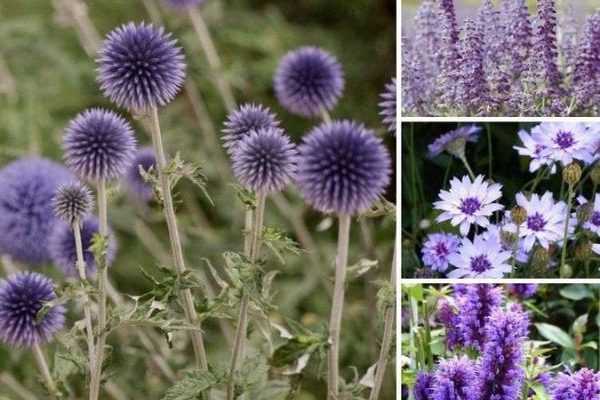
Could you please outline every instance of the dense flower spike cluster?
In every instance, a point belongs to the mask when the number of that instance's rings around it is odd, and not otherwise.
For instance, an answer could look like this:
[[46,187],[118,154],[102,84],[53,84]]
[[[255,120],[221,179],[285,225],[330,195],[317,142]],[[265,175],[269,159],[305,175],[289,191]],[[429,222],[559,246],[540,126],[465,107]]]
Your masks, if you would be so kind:
[[[526,0],[499,1],[483,0],[477,12],[459,19],[455,10],[456,0],[422,0],[413,22],[403,33],[402,87],[403,112],[416,115],[454,115],[539,116],[597,115],[600,93],[600,11],[588,17],[583,25],[558,8],[556,0],[536,0],[536,7],[530,10]],[[567,7],[579,8],[579,3]]]
[[92,211],[93,205],[93,199],[91,191],[84,185],[78,182],[74,182],[59,186],[53,199],[54,209],[55,214],[64,221],[72,225],[75,221],[79,221]]
[[128,191],[133,197],[143,202],[150,202],[154,196],[154,190],[151,184],[145,180],[141,173],[140,168],[147,172],[151,170],[156,171],[156,160],[154,152],[151,147],[145,147],[138,150],[124,176],[124,180]]
[[[567,274],[565,267],[568,250],[581,260],[591,256],[591,251],[600,254],[600,224],[600,199],[596,195],[588,200],[582,185],[587,179],[600,184],[597,164],[600,154],[600,124],[573,122],[543,122],[530,130],[518,132],[519,143],[513,146],[518,154],[529,159],[529,171],[537,175],[530,183],[532,187],[525,187],[516,193],[512,199],[503,199],[503,187],[501,183],[491,181],[484,175],[474,175],[467,158],[467,144],[478,140],[481,127],[465,126],[441,135],[428,146],[428,157],[433,158],[445,152],[459,159],[469,173],[450,178],[448,188],[442,188],[433,204],[438,229],[426,232],[421,249],[421,261],[425,268],[417,273],[458,278],[466,277],[501,278],[521,269],[529,271],[526,266],[533,266],[536,273],[547,274],[556,272]],[[564,189],[558,198],[550,191],[537,188],[541,181],[556,173],[560,171]],[[561,269],[554,268],[559,260]]]
[[23,158],[9,164],[0,170],[0,226],[0,253],[11,256],[15,261],[31,264],[41,264],[50,261],[47,245],[51,230],[58,220],[54,212],[52,201],[58,187],[76,179],[66,168],[49,160],[36,158]]
[[476,367],[474,363],[465,356],[444,360],[439,363],[434,379],[431,397],[432,400],[479,400],[478,392]]
[[600,373],[587,369],[583,369],[573,374],[559,374],[551,390],[552,400],[584,400],[600,398]]
[[53,281],[43,275],[33,272],[24,272],[9,276],[7,279],[0,280],[0,340],[8,345],[29,347],[50,341],[57,331],[61,330],[64,324],[64,316],[65,310],[61,305],[51,307],[38,322],[38,313],[45,303],[56,298]]

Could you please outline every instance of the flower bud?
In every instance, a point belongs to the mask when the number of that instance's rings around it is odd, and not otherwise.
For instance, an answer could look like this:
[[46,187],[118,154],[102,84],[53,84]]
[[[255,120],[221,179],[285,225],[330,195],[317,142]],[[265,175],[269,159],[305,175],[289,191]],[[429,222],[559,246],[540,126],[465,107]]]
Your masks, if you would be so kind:
[[563,278],[568,278],[572,277],[573,273],[573,271],[572,267],[568,264],[565,264],[560,267],[560,277]]
[[532,258],[532,265],[536,268],[545,268],[549,265],[550,259],[550,255],[548,251],[542,247],[538,247],[534,252]]
[[575,250],[575,256],[578,260],[583,261],[587,260],[588,259],[592,256],[592,243],[589,241],[585,241],[578,245]]
[[518,225],[520,225],[524,223],[527,219],[527,212],[523,207],[519,206],[516,206],[511,209],[511,216],[513,221]]
[[583,204],[577,208],[576,214],[578,222],[582,224],[588,221],[591,217],[593,213],[593,204],[588,202],[588,203]]
[[596,164],[591,171],[590,176],[591,179],[594,184],[596,185],[600,184],[600,164]]
[[564,182],[571,186],[577,184],[581,178],[582,172],[581,168],[578,163],[574,162],[565,167],[563,171],[562,175]]

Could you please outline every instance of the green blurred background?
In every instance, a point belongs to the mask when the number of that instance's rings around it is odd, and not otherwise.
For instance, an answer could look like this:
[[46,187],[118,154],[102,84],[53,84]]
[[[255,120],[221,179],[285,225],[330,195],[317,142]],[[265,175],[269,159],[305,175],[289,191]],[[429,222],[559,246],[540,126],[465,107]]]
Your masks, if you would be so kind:
[[[207,188],[216,206],[211,206],[196,187],[184,182],[178,186],[178,214],[188,265],[197,272],[203,270],[206,257],[218,268],[223,266],[222,251],[240,251],[243,210],[234,190],[229,164],[219,144],[220,129],[226,113],[195,34],[186,15],[169,10],[156,0],[87,1],[87,14],[73,13],[72,0],[0,0],[0,166],[29,153],[61,160],[60,144],[64,126],[79,112],[94,105],[115,109],[101,94],[96,83],[95,64],[89,50],[96,29],[100,38],[117,25],[130,21],[151,21],[159,18],[178,39],[185,50],[188,66],[188,84],[200,93],[201,103],[191,103],[188,93],[183,93],[171,104],[160,111],[164,139],[169,153],[181,152],[183,158],[201,163],[208,180]],[[318,122],[293,116],[277,105],[272,86],[272,76],[282,54],[301,45],[319,45],[336,55],[344,68],[346,80],[345,94],[331,115],[335,118],[351,118],[364,122],[384,138],[395,159],[395,138],[384,132],[378,113],[379,93],[395,73],[395,0],[228,0],[207,0],[200,10],[209,27],[224,65],[224,74],[233,87],[237,102],[260,102],[274,109],[295,141]],[[270,261],[268,268],[281,271],[275,282],[277,310],[271,315],[274,320],[294,319],[313,330],[326,325],[330,300],[327,292],[335,254],[335,221],[305,207],[295,188],[284,193],[284,201],[267,203],[266,224],[284,229],[297,241],[304,226],[314,248],[299,256],[290,256],[284,266]],[[389,278],[395,224],[388,217],[353,224],[350,260],[379,259],[379,267],[349,284],[342,337],[342,372],[347,381],[364,372],[375,362],[383,327],[375,311],[378,281]],[[110,201],[109,220],[119,240],[119,254],[109,275],[121,293],[139,294],[150,288],[137,267],[152,270],[160,258],[168,262],[167,234],[159,208],[135,205],[120,191],[115,191]],[[147,356],[133,339],[125,347],[116,347],[114,378],[132,398],[156,398],[168,387],[147,364]],[[0,370],[10,370],[30,387],[36,387],[30,356],[23,352],[12,352],[0,345]],[[204,326],[210,362],[222,366],[229,362],[229,348],[216,321],[210,321]],[[324,381],[316,379],[320,366],[315,362],[308,365],[298,399],[323,399]],[[383,399],[394,398],[393,367],[389,367]],[[140,146],[151,143],[140,121],[134,121]],[[172,361],[175,369],[188,367],[181,351]],[[50,266],[41,270],[60,279],[60,275]],[[394,202],[395,187],[391,184],[386,197]]]

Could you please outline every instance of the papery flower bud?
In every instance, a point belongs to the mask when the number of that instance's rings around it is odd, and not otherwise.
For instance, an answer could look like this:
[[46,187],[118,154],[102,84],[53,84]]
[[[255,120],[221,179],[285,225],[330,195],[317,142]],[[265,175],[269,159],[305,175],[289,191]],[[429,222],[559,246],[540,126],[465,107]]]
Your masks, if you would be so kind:
[[563,169],[562,175],[564,182],[571,186],[577,184],[581,178],[582,174],[582,170],[578,163],[571,163]]
[[520,225],[524,223],[527,219],[527,212],[524,207],[518,206],[516,206],[511,209],[511,217],[514,223],[518,225]]

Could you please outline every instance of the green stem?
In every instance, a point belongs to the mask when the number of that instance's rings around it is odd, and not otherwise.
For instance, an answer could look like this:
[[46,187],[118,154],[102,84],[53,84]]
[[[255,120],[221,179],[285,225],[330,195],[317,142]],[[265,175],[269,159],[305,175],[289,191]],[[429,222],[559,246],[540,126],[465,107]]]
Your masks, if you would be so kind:
[[450,159],[444,175],[442,188],[445,188],[448,182],[453,161],[454,157],[450,157]]
[[463,156],[459,158],[463,163],[469,174],[472,180],[475,180],[476,177],[467,160],[466,157]]
[[409,146],[408,146],[410,153],[409,157],[411,166],[410,170],[411,174],[411,186],[412,208],[411,206],[412,216],[413,234],[416,235],[417,234],[418,220],[418,198],[416,180],[416,175],[417,175],[415,154],[414,143],[414,123],[411,123],[410,127],[409,138]]
[[488,174],[490,179],[494,178],[493,177],[493,151],[492,136],[491,125],[490,123],[486,123],[486,127],[488,143],[488,152],[489,170]]
[[53,378],[50,372],[46,358],[39,344],[33,344],[32,351],[35,359],[39,370],[42,375],[51,398],[56,400],[58,397],[58,392],[57,387]]
[[563,242],[561,254],[561,263],[560,267],[563,268],[566,262],[567,246],[567,242],[568,230],[570,219],[570,212],[572,203],[573,195],[573,185],[569,184],[568,187],[568,194],[567,205],[563,235]]

